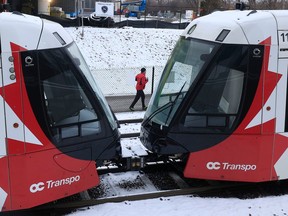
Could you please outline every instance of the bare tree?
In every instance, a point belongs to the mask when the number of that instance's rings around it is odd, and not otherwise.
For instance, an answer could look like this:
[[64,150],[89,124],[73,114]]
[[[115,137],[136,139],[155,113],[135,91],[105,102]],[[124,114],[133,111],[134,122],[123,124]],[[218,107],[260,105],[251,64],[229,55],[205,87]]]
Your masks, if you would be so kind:
[[224,1],[220,0],[205,0],[201,2],[201,14],[200,14],[201,16],[204,15],[214,12],[214,11],[223,9],[222,6]]
[[257,9],[257,0],[248,0],[248,5],[250,9]]
[[256,0],[256,7],[253,9],[263,9],[268,10],[283,9],[287,9],[286,0],[264,0],[258,1]]
[[157,11],[163,11],[168,10],[172,12],[176,12],[188,10],[195,10],[196,12],[197,8],[198,0],[151,0],[147,1],[147,12],[149,13]]
[[150,13],[150,11],[161,11],[168,10],[172,12],[176,12],[188,10],[193,10],[198,13],[199,2],[201,3],[200,8],[200,15],[202,16],[213,12],[219,10],[231,10],[235,9],[235,2],[243,2],[248,5],[247,9],[255,10],[266,9],[271,9],[269,10],[278,9],[288,9],[288,3],[285,2],[288,0],[147,0],[147,12]]

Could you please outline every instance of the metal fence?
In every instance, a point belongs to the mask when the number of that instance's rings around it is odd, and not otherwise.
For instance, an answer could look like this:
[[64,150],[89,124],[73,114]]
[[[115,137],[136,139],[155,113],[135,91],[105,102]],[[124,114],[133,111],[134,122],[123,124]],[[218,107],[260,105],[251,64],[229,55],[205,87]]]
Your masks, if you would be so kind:
[[[139,73],[141,68],[137,67],[132,67],[128,68],[120,68],[100,69],[92,70],[92,73],[99,87],[102,91],[105,96],[121,96],[134,95],[136,92],[135,86],[136,84],[135,80],[135,76]],[[145,91],[146,94],[152,94],[159,80],[164,67],[165,66],[146,66],[146,76],[148,79],[148,83],[146,84]]]
[[[135,76],[139,73],[141,68],[137,67],[131,67],[129,68],[120,68],[102,69],[92,70],[93,76],[108,102],[114,112],[118,112],[129,111],[129,107],[133,100],[136,93],[136,87]],[[147,105],[153,92],[154,92],[164,68],[164,66],[146,66],[146,76],[148,79],[148,83],[147,83],[144,91],[146,95],[145,101]],[[139,102],[133,107],[137,110],[141,110],[142,106],[139,99]]]
[[176,29],[184,29],[191,23],[189,22],[175,23],[167,22],[159,20],[131,20],[127,19],[120,22],[117,22],[113,24],[113,27],[117,27],[120,28],[126,26],[130,26],[136,28],[157,28]]
[[46,19],[56,22],[60,24],[64,27],[81,26],[83,21],[83,26],[89,26],[106,27],[111,28],[109,27],[121,28],[125,26],[128,26],[136,28],[155,28],[176,29],[184,29],[191,23],[189,22],[177,22],[179,23],[168,22],[156,19],[154,20],[149,19],[139,20],[134,20],[122,18],[122,21],[116,20],[112,23],[113,22],[104,22],[94,23],[90,22],[88,18],[79,19],[81,18],[73,19],[63,18],[59,17],[49,16],[44,14],[40,14],[39,16]]

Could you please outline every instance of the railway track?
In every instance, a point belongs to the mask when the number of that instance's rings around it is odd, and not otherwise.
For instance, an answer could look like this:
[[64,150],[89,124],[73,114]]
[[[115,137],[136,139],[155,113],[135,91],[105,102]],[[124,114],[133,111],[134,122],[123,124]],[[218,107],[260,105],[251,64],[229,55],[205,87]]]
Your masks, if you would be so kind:
[[113,203],[133,201],[143,200],[150,199],[162,199],[173,196],[187,195],[194,196],[217,196],[218,192],[222,192],[225,190],[245,189],[253,187],[253,184],[243,183],[227,183],[223,184],[215,185],[210,185],[198,187],[194,187],[181,189],[175,189],[162,191],[148,192],[150,193],[135,194],[123,196],[119,196],[106,198],[94,199],[74,201],[63,203],[46,205],[35,208],[35,212],[41,213],[43,216],[43,212],[48,211],[54,215],[62,215],[73,212],[77,209],[85,210],[89,207],[101,204],[109,203]]
[[209,197],[230,198],[230,197],[242,199],[249,199],[262,197],[276,195],[280,195],[287,194],[288,181],[282,181],[280,182],[269,182],[257,183],[217,182],[213,182],[204,186],[193,187],[181,189],[176,189],[146,193],[123,196],[118,196],[101,199],[95,199],[72,201],[64,203],[59,203],[49,204],[37,207],[33,211],[34,214],[29,214],[29,216],[37,215],[48,216],[57,216],[69,214],[76,210],[83,211],[90,208],[89,207],[107,203],[111,203],[126,202],[143,200],[150,199],[158,199],[163,200],[168,199],[172,196],[179,196],[184,195],[194,197]]

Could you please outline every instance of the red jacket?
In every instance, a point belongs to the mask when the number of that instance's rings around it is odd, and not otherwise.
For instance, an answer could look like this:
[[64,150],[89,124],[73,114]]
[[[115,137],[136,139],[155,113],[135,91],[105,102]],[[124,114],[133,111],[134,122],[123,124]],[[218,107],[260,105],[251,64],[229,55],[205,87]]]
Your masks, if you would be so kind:
[[145,88],[145,86],[148,81],[149,80],[145,77],[145,73],[140,73],[136,75],[135,80],[137,82],[136,86],[136,90],[144,90]]

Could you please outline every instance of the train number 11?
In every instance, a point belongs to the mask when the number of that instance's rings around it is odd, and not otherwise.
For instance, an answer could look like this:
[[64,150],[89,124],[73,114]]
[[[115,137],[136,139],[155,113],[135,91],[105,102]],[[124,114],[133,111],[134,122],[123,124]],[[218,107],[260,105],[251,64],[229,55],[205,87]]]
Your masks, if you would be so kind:
[[288,42],[288,33],[281,33],[280,35],[282,39],[282,41],[285,42],[283,43]]

